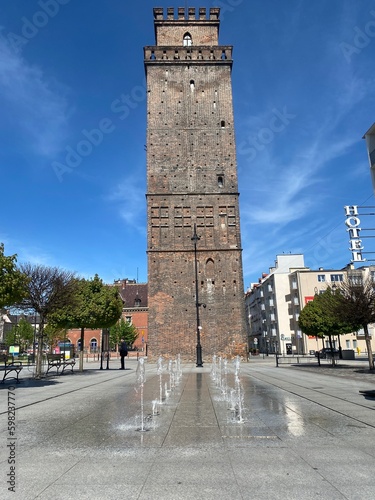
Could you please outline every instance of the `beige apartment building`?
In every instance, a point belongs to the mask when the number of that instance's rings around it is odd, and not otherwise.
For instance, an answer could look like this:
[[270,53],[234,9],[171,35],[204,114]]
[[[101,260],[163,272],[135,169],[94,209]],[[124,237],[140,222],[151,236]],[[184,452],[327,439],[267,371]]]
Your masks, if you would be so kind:
[[[369,275],[375,279],[375,266],[365,266],[355,269],[352,265],[340,270],[322,269],[312,270],[304,266],[304,256],[300,254],[284,254],[277,256],[275,266],[271,268],[267,274],[263,274],[257,283],[252,284],[245,297],[245,304],[248,323],[249,345],[251,351],[256,351],[267,354],[274,354],[277,350],[281,355],[304,354],[312,354],[316,351],[328,346],[328,339],[319,339],[305,335],[299,327],[298,321],[300,312],[307,303],[313,299],[315,294],[323,292],[329,286],[334,288],[344,281],[349,273],[353,276],[357,274],[359,279],[366,279]],[[350,351],[366,353],[366,345],[363,330],[338,337],[334,337],[334,347],[341,347],[343,351]],[[372,336],[373,351],[375,351],[374,328],[371,324],[368,330]]]

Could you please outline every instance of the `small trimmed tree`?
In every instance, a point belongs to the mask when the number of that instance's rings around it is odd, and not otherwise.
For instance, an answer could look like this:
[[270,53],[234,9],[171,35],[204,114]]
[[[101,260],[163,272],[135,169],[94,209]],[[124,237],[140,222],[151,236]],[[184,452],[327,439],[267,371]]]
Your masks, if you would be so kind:
[[[353,321],[346,320],[339,318],[336,311],[338,300],[337,294],[332,293],[331,288],[327,288],[327,290],[321,294],[316,294],[313,301],[307,303],[300,313],[299,320],[299,325],[302,331],[307,335],[315,336],[319,338],[328,337],[331,350],[333,349],[332,335],[341,335],[353,332],[358,328]],[[334,355],[332,357],[332,365],[335,365]]]
[[24,310],[32,310],[39,315],[38,346],[36,364],[35,378],[40,380],[42,373],[42,351],[44,340],[44,328],[47,322],[54,312],[64,307],[68,304],[72,302],[75,289],[75,282],[73,273],[54,267],[49,267],[41,265],[35,265],[28,263],[20,266],[21,271],[27,278],[27,291],[26,295],[18,307]]
[[8,346],[13,345],[19,345],[21,352],[26,350],[33,341],[34,337],[34,328],[25,318],[21,317],[18,323],[12,327],[11,331],[7,335],[5,341]]
[[54,325],[64,328],[81,328],[81,334],[80,340],[81,348],[79,355],[79,370],[83,372],[83,361],[84,333],[86,328],[96,329],[99,328],[108,328],[114,325],[121,316],[123,304],[116,287],[110,287],[104,284],[97,274],[92,280],[81,279],[76,281],[76,292],[73,301],[65,307],[55,313],[51,319]]
[[139,333],[135,326],[124,320],[123,316],[115,325],[110,328],[109,333],[110,347],[115,348],[119,343],[122,338],[126,341],[127,345],[130,346],[134,343],[137,338]]
[[374,371],[374,361],[368,325],[375,322],[375,284],[372,278],[368,278],[364,281],[356,279],[348,274],[348,279],[341,283],[336,292],[336,299],[335,312],[338,318],[342,321],[347,321],[354,322],[357,326],[356,330],[363,327],[368,356],[369,368]]

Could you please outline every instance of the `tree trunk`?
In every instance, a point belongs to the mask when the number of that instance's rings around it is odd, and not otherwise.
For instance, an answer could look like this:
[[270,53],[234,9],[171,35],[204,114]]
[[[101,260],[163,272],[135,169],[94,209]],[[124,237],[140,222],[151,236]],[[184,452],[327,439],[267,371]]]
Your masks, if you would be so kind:
[[36,357],[35,368],[35,379],[41,379],[42,375],[42,368],[43,346],[43,339],[44,325],[44,321],[41,316],[40,321],[39,330],[37,338],[38,340],[38,348]]
[[370,335],[369,337],[368,325],[366,324],[367,325],[363,325],[365,336],[366,345],[368,354],[369,369],[374,370],[374,360],[372,351],[371,340]]
[[80,347],[81,347],[79,355],[79,371],[82,372],[83,370],[83,365],[84,347],[84,327],[81,328]]
[[327,336],[329,337],[329,343],[331,352],[332,362],[332,366],[336,366],[336,364],[334,354],[332,339],[332,335]]

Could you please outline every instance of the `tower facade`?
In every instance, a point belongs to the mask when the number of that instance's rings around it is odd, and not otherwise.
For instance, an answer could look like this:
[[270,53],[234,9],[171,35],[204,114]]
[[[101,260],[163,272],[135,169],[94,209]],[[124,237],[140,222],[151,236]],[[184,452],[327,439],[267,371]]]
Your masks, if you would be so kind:
[[[181,355],[184,359],[194,361],[196,355],[197,333],[201,341],[203,358],[208,361],[212,354],[227,355],[245,355],[247,350],[238,191],[231,80],[232,47],[218,45],[220,9],[190,8],[166,9],[154,8],[155,45],[144,48],[147,89],[147,188],[149,321],[148,354],[152,358],[162,355]],[[192,239],[196,229],[197,240]]]

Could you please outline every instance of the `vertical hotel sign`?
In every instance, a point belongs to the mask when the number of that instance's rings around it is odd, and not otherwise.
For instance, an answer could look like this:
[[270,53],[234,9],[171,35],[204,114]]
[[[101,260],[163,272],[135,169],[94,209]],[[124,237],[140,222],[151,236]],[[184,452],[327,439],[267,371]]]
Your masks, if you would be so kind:
[[367,260],[363,257],[362,252],[364,249],[360,235],[361,230],[360,225],[360,220],[358,216],[358,206],[352,205],[354,206],[346,206],[344,207],[346,218],[345,223],[347,227],[347,231],[349,234],[349,241],[350,245],[349,249],[352,253],[352,257],[351,262],[363,262]]

